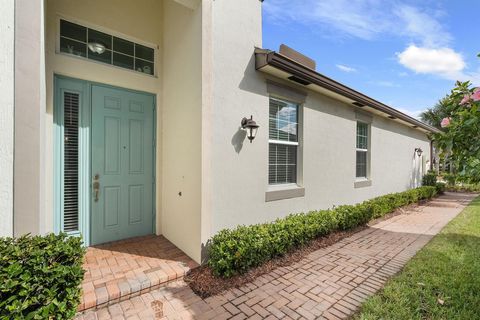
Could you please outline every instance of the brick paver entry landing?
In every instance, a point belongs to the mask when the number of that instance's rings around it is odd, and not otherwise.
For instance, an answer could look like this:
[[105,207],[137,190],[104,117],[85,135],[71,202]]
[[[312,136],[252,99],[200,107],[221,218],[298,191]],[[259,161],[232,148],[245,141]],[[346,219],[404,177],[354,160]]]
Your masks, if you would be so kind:
[[161,285],[174,280],[180,279],[192,268],[198,265],[184,253],[162,236],[147,236],[120,241],[88,248],[85,258],[84,267],[86,271],[82,285],[83,293],[79,311],[102,306],[157,288]]
[[454,194],[449,193],[429,203],[379,223],[331,246],[314,252],[291,266],[279,268],[238,289],[232,289],[222,294],[202,300],[181,280],[171,282],[160,288],[107,307],[79,315],[76,319],[263,319],[342,319],[347,318],[354,313],[365,299],[380,289],[389,277],[400,271],[404,264],[468,204],[476,196],[465,194]]

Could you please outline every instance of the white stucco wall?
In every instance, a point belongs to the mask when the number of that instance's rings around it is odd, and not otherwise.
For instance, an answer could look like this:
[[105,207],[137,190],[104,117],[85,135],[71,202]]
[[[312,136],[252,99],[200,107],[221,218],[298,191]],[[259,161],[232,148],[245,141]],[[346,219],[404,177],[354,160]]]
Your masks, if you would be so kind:
[[18,236],[26,233],[39,234],[46,232],[44,192],[45,171],[44,170],[45,160],[44,156],[45,144],[44,128],[45,90],[44,37],[44,1],[17,0],[15,4],[15,121],[14,134],[14,235]]
[[[375,116],[371,126],[371,187],[354,188],[355,174],[355,159],[356,119],[354,107],[312,91],[308,91],[307,100],[303,107],[303,136],[302,144],[304,197],[266,202],[265,193],[268,189],[268,121],[269,99],[266,86],[266,75],[255,70],[253,53],[255,46],[261,47],[261,3],[257,0],[242,1],[217,1],[213,2],[214,100],[211,121],[213,133],[212,154],[212,182],[209,190],[202,190],[203,194],[211,192],[212,202],[210,236],[226,227],[270,221],[288,214],[331,207],[335,205],[356,203],[386,193],[402,191],[412,186],[413,165],[419,166],[419,159],[414,160],[414,148],[421,147],[424,151],[424,157],[429,158],[429,142],[426,135],[415,129]],[[250,144],[239,128],[241,118],[251,115],[260,127],[256,139]]]
[[200,261],[200,235],[201,187],[202,163],[201,158],[202,136],[202,6],[191,9],[172,1],[164,1],[164,8],[163,79],[162,146],[163,160],[162,177],[163,189],[162,216],[162,234],[196,261]]
[[0,236],[13,236],[13,162],[14,140],[13,136],[14,120],[14,20],[14,13],[15,15],[14,1],[8,0],[0,0],[0,32],[0,64],[0,164]]

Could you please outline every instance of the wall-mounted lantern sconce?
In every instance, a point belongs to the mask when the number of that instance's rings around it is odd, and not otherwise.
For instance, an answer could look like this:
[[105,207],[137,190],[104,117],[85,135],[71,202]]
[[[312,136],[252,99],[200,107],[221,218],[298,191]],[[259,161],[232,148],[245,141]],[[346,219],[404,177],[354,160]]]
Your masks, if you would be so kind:
[[242,119],[241,124],[241,128],[245,130],[246,130],[248,139],[250,140],[250,143],[252,143],[252,141],[255,137],[258,129],[259,127],[253,119],[253,116],[251,116],[249,120],[245,117]]
[[420,148],[415,148],[415,151],[419,158],[420,156],[421,158],[421,156],[423,152],[424,151]]

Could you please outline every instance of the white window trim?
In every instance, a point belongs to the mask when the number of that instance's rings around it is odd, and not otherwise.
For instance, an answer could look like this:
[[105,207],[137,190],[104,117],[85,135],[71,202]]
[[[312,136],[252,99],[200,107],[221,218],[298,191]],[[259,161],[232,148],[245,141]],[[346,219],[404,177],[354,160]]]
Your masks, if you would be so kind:
[[274,191],[285,190],[289,190],[298,188],[302,188],[296,183],[286,183],[282,184],[269,184],[267,190],[268,191]]
[[[357,115],[357,119],[355,123],[355,172],[354,187],[357,188],[371,186],[371,165],[370,167],[371,161],[371,122],[363,121],[358,119],[358,113]],[[357,139],[357,135],[358,137],[357,131],[358,123],[363,123],[361,124],[367,125],[367,149],[361,148],[356,148]],[[357,177],[356,174],[357,157],[356,152],[358,151],[366,153],[366,177]]]
[[277,140],[273,139],[270,139],[268,140],[269,144],[278,144],[289,145],[293,145],[298,146],[299,144],[298,142],[290,141]]
[[[297,105],[297,142],[272,139],[268,139],[268,146],[271,144],[280,144],[297,146],[297,161],[296,165],[297,173],[296,177],[297,179],[296,183],[273,184],[269,184],[267,178],[267,186],[265,196],[265,202],[301,197],[304,197],[305,193],[305,189],[303,186],[303,147],[302,143],[303,139],[303,103],[294,100],[276,96],[274,95],[270,95],[269,99],[271,99],[283,102],[283,101],[295,104]],[[267,172],[270,165],[267,159]]]

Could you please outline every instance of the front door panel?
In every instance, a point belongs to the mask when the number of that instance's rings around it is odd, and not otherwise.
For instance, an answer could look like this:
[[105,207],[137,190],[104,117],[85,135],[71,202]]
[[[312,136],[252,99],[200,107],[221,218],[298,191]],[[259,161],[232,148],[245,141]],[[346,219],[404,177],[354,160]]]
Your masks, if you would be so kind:
[[154,103],[153,96],[99,85],[92,85],[92,132],[91,140],[92,152],[92,204],[91,217],[92,229],[91,240],[92,244],[96,244],[149,234],[153,233],[153,194],[154,190],[153,163],[153,154],[154,146],[153,139]]

